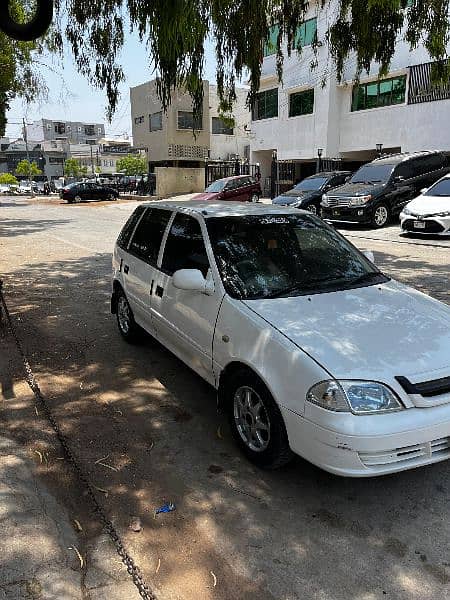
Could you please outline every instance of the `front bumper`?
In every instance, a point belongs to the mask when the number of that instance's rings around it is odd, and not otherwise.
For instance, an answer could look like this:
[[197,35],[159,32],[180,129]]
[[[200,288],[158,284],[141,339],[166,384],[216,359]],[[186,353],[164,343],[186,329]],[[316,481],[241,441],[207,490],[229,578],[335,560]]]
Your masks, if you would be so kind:
[[450,235],[450,217],[445,217],[431,216],[423,217],[411,215],[408,215],[402,212],[400,215],[401,228],[403,232],[425,235]]
[[[402,471],[442,461],[450,458],[450,408],[448,404],[436,407],[407,409],[388,415],[377,415],[372,418],[380,420],[380,432],[372,431],[363,435],[358,435],[349,428],[349,432],[333,431],[287,409],[281,408],[285,423],[291,448],[296,453],[317,466],[336,475],[351,477],[373,477]],[[413,427],[413,423],[419,423],[421,427]],[[365,419],[368,417],[356,417],[356,419]],[[388,417],[389,421],[383,418]]]
[[339,221],[353,223],[370,223],[372,215],[371,209],[366,206],[352,207],[325,207],[321,206],[321,214],[322,218],[332,221]]

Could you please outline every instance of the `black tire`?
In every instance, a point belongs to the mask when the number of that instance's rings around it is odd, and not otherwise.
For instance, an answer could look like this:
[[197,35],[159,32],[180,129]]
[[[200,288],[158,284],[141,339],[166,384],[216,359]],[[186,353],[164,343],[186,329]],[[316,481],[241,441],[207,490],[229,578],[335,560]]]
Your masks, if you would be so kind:
[[256,193],[252,193],[249,200],[250,202],[255,203],[259,202],[259,195]]
[[109,195],[108,193],[107,200],[112,201],[116,200],[117,199],[115,195],[111,193]]
[[[263,382],[253,373],[249,370],[243,369],[232,374],[226,383],[225,398],[229,422],[234,440],[249,460],[261,468],[270,469],[276,469],[285,465],[294,457],[290,448],[283,418],[277,405]],[[243,427],[238,424],[243,421],[237,416],[239,399],[245,389],[253,390],[255,406],[260,402],[263,407],[259,412],[260,418],[258,422],[268,425],[268,432],[261,438],[261,448],[257,450],[251,448],[252,440],[248,443],[244,439]]]
[[74,203],[74,199],[73,198],[69,198],[68,197],[67,202],[71,204]]
[[139,342],[141,338],[141,329],[136,323],[130,306],[123,290],[119,289],[116,293],[116,315],[118,328],[121,335],[126,342],[133,344]]
[[373,228],[381,228],[388,224],[391,218],[391,212],[389,207],[385,202],[381,202],[374,207],[371,219],[371,224]]
[[315,215],[320,216],[320,210],[315,204],[311,204],[306,207],[306,210],[308,210],[308,211]]

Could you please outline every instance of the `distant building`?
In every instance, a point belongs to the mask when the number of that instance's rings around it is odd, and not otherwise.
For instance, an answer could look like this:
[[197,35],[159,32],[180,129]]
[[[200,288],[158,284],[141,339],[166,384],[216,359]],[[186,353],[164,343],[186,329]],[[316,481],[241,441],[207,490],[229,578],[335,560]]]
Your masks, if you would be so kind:
[[97,143],[100,139],[105,137],[105,126],[101,123],[92,123],[65,121],[45,119],[40,119],[25,127],[29,143],[36,142],[62,140],[72,144],[86,144],[93,145]]
[[[178,89],[173,93],[172,102],[165,114],[157,94],[157,81],[152,80],[130,89],[131,109],[133,136],[135,147],[146,149],[150,172],[157,166],[199,167],[203,165],[206,159],[234,160],[237,156],[243,158],[249,155],[249,137],[247,132],[250,128],[250,112],[245,106],[247,90],[237,88],[237,100],[233,109],[234,124],[231,126],[220,118],[218,107],[217,86],[209,84],[207,80],[203,80],[204,96],[201,118],[194,124],[192,101],[189,95],[182,89]],[[192,130],[195,126],[195,136]]]
[[117,166],[117,161],[124,156],[130,153],[138,153],[139,151],[131,146],[131,140],[110,138],[102,137],[96,145],[76,144],[69,145],[69,153],[71,157],[79,160],[80,164],[87,167],[89,173],[95,172],[104,173],[115,173],[118,171]]

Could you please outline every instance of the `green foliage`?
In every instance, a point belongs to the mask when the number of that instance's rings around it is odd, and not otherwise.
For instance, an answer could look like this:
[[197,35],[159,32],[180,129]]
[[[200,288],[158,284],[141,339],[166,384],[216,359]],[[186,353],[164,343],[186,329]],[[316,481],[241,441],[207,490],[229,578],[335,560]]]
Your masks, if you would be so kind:
[[147,173],[147,166],[145,158],[138,154],[128,154],[128,155],[118,160],[116,166],[118,172],[123,173],[128,176],[141,175]]
[[9,173],[4,173],[0,174],[0,184],[14,185],[18,185],[18,181],[15,176]]
[[[230,114],[235,97],[235,80],[248,77],[250,88],[247,102],[252,105],[260,84],[263,49],[276,25],[278,34],[271,41],[274,47],[278,77],[282,78],[284,54],[302,50],[298,32],[312,3],[308,0],[173,0],[168,5],[167,0],[72,0],[68,2],[56,1],[55,29],[49,33],[45,41],[46,46],[61,53],[69,46],[79,71],[97,88],[106,90],[109,118],[115,112],[119,97],[119,85],[125,80],[120,60],[126,30],[137,32],[141,41],[147,45],[151,62],[158,76],[158,90],[164,109],[170,104],[174,89],[183,85],[193,98],[195,117],[199,116],[203,99],[204,49],[208,35],[214,39],[217,64],[216,76],[222,114]],[[341,80],[348,57],[355,57],[355,68],[351,74],[355,79],[375,61],[380,64],[380,75],[387,74],[397,40],[403,38],[412,49],[423,43],[434,62],[447,58],[446,45],[450,37],[449,0],[339,0],[329,13],[333,21],[328,32],[313,37],[312,47],[316,55],[311,62],[311,68],[317,67],[317,47],[327,43],[335,66],[327,65],[322,83],[333,69]],[[29,45],[9,42],[3,36],[0,40],[0,61],[3,65],[0,80],[0,114],[13,95],[31,97],[35,88],[30,84],[37,75],[33,67],[34,54],[43,50],[44,42]],[[448,80],[449,70],[442,61],[435,76]],[[320,6],[326,8],[327,0],[318,0]],[[18,0],[14,0],[17,11]]]
[[36,175],[42,174],[42,170],[38,168],[37,163],[34,161],[31,162],[25,159],[20,161],[17,166],[15,171],[17,175],[24,176],[30,178]]
[[[42,98],[46,96],[47,88],[41,73],[41,65],[39,60],[45,50],[56,51],[53,34],[49,34],[46,39],[42,39],[32,42],[19,42],[11,39],[0,31],[0,135],[4,135],[6,123],[6,112],[9,108],[10,102],[16,97],[22,97],[26,102],[30,102],[39,97]],[[17,22],[23,22],[31,10],[32,2],[28,0],[10,0],[10,12]]]
[[100,174],[102,171],[101,172],[101,167],[97,165],[95,168],[95,172],[96,174]]
[[79,168],[80,172],[80,175],[84,177],[86,177],[88,173],[88,167],[85,165],[81,165],[81,163]]
[[79,161],[73,158],[69,158],[65,161],[64,166],[64,172],[67,177],[79,177],[81,173]]

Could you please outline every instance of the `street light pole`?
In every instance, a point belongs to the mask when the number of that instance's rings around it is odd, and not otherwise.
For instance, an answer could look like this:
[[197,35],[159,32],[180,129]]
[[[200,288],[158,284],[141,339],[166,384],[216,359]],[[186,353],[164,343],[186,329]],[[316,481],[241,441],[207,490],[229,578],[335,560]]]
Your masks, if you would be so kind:
[[379,158],[380,157],[382,156],[382,152],[383,144],[381,143],[377,143],[376,146],[376,150]]
[[323,149],[322,148],[318,148],[317,152],[318,156],[318,161],[317,172],[321,172],[322,168],[322,160],[321,158],[323,153]]

